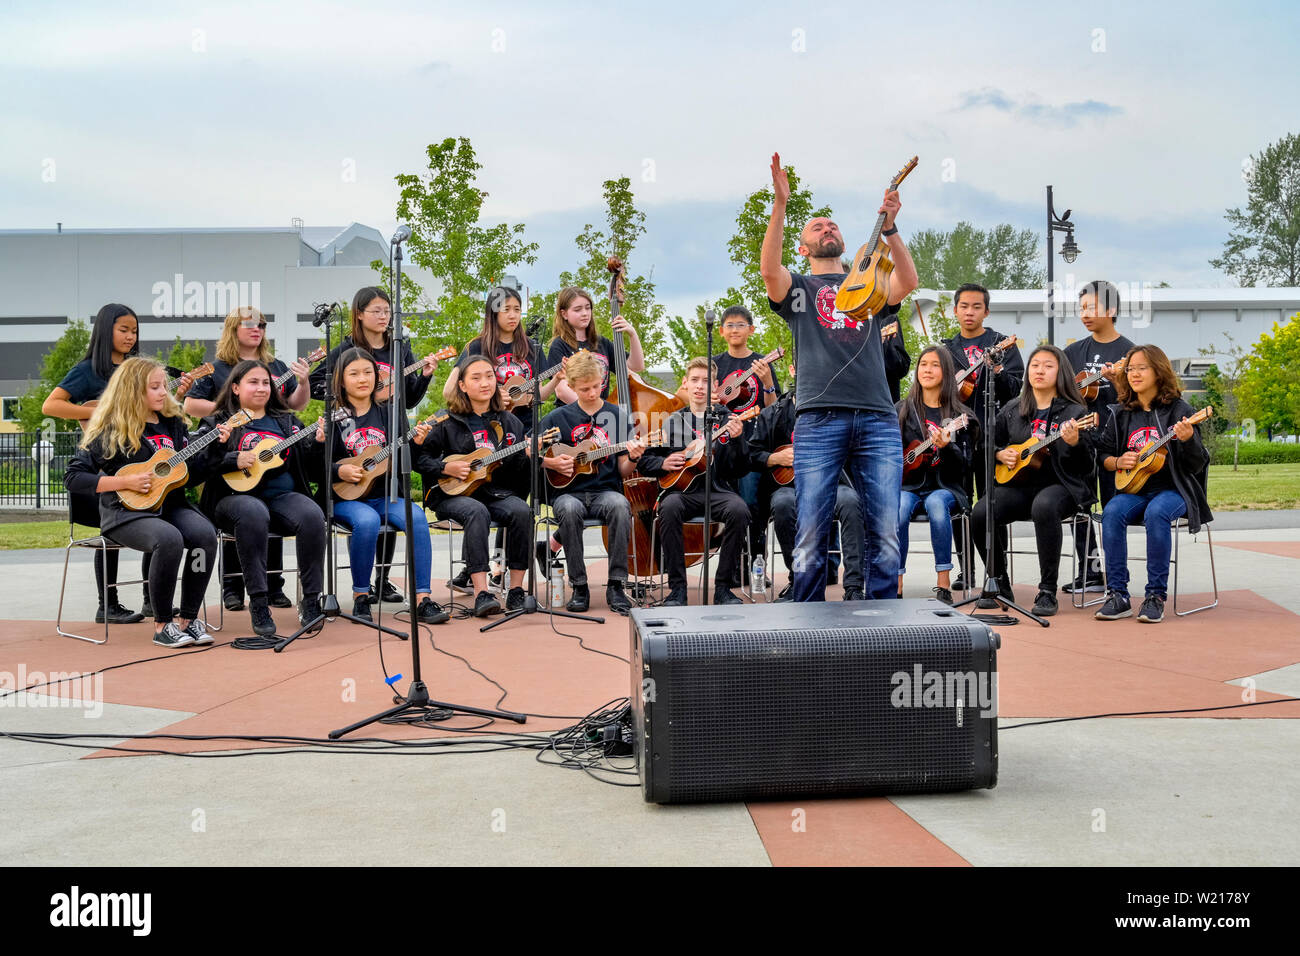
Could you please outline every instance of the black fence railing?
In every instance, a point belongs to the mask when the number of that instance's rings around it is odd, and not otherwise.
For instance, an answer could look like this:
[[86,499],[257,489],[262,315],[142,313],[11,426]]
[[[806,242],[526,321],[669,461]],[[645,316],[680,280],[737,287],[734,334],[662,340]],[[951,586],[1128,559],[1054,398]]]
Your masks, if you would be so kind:
[[82,432],[34,432],[0,433],[0,507],[43,509],[67,508],[68,495],[62,481],[68,464],[77,449]]

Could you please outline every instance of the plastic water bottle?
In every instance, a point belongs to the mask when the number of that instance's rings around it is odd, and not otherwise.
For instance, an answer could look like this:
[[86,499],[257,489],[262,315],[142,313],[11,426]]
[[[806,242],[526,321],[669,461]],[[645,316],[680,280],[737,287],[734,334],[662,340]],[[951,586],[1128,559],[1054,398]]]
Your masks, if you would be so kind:
[[563,571],[557,567],[553,567],[550,572],[549,584],[550,598],[550,604],[552,608],[561,609],[564,604],[564,580]]
[[754,592],[766,592],[765,574],[765,561],[763,555],[760,554],[755,557],[751,567],[751,590]]

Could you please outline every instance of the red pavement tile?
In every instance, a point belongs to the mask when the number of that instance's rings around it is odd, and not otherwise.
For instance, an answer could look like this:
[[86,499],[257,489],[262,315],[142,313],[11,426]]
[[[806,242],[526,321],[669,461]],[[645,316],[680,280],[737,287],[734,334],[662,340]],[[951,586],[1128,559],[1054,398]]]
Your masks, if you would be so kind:
[[965,860],[886,798],[851,798],[847,799],[749,803],[748,809],[772,863],[780,866],[969,866]]
[[1216,546],[1269,554],[1279,556],[1300,559],[1300,541],[1262,542],[1228,542],[1218,541]]

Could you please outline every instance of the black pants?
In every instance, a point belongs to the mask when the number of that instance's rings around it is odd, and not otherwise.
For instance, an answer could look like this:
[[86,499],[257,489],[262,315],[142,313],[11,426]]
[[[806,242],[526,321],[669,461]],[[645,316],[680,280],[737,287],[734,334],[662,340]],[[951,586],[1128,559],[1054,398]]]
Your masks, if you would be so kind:
[[[94,549],[94,565],[97,600],[103,602],[106,588],[105,577],[107,573],[107,599],[110,606],[118,603],[119,597],[116,585],[119,565],[119,551],[107,550]],[[75,523],[98,529],[100,524],[98,496],[71,494],[70,516]],[[151,556],[147,551],[142,558],[141,575],[145,582],[142,586],[143,594],[148,597],[148,580]]]
[[526,502],[515,496],[501,498],[456,496],[447,498],[437,504],[436,513],[441,520],[455,520],[463,527],[462,554],[468,573],[486,573],[489,569],[489,530],[491,521],[495,520],[503,529],[508,529],[506,563],[509,570],[527,570],[530,557],[531,511]]
[[112,530],[108,537],[114,542],[152,556],[148,585],[156,622],[166,623],[172,620],[177,574],[183,567],[179,616],[190,619],[197,617],[215,563],[217,534],[207,518],[191,507],[165,507],[160,517],[148,516],[132,519]]
[[989,498],[983,496],[972,511],[972,530],[977,548],[991,574],[1000,575],[1005,574],[1007,545],[1003,537],[1012,521],[1030,519],[1034,522],[1040,572],[1039,589],[1055,592],[1057,588],[1062,538],[1062,521],[1078,512],[1078,505],[1068,490],[1060,483],[1025,487],[998,485],[993,494],[995,549],[991,558],[985,552],[985,535]]
[[316,503],[300,493],[291,492],[269,499],[263,499],[253,494],[231,494],[216,505],[215,516],[218,526],[228,534],[233,534],[248,593],[252,597],[264,597],[268,592],[267,562],[271,544],[283,544],[269,541],[269,533],[295,538],[295,547],[303,594],[319,596],[322,590],[325,537],[324,515]]
[[[283,541],[277,537],[268,542],[265,564],[266,570],[265,575],[268,591],[282,592],[284,586],[283,565]],[[238,549],[234,542],[227,541],[222,544],[224,570],[226,575],[239,574],[243,571]],[[222,582],[222,591],[236,594],[242,598],[245,590],[245,576],[229,577]]]
[[[704,515],[704,491],[700,491],[673,493],[660,500],[658,533],[662,566],[667,570],[670,588],[683,588],[687,585],[683,521]],[[750,525],[750,512],[744,501],[736,493],[714,490],[711,494],[712,519],[723,524],[723,538],[715,580],[716,587],[734,588],[740,585],[740,556]]]
[[[965,487],[969,500],[983,499],[985,495],[985,447],[981,444],[973,448],[972,468]],[[963,544],[959,537],[959,524],[954,522],[953,531],[954,553],[958,559],[955,563],[959,569],[959,576],[963,578],[969,587],[978,587],[979,582],[974,581],[973,555],[962,553]],[[1010,526],[995,526],[994,532],[997,537],[996,547],[1004,551],[1010,547]],[[984,538],[982,533],[976,543],[983,554]],[[976,537],[972,525],[972,538]]]
[[[834,517],[847,532],[841,546],[834,539],[836,529],[833,525],[828,543],[828,576],[838,570],[838,551],[842,549],[844,564],[844,588],[863,589],[863,534],[853,533],[864,526],[859,497],[851,485],[839,484],[837,488]],[[787,568],[793,569],[792,554],[796,535],[797,515],[797,498],[794,485],[777,488],[769,500],[777,541]]]
[[561,494],[553,501],[552,507],[557,526],[555,534],[562,546],[570,583],[575,586],[588,584],[583,545],[584,521],[589,518],[600,520],[608,529],[608,581],[626,581],[628,574],[628,553],[631,530],[631,509],[627,498],[620,492],[605,490]]

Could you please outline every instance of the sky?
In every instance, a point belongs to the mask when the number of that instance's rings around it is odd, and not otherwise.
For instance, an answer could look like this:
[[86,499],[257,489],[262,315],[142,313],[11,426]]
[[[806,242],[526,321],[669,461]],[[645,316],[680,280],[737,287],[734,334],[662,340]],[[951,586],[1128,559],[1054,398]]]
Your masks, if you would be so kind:
[[1209,288],[1236,284],[1208,264],[1228,235],[1223,209],[1244,204],[1243,162],[1300,125],[1300,77],[1290,47],[1300,35],[1300,3],[1219,3],[937,3],[876,7],[830,3],[480,4],[406,3],[9,3],[0,10],[6,56],[0,62],[0,228],[221,227],[366,223],[389,235],[396,225],[397,174],[422,171],[426,146],[449,136],[468,136],[477,152],[487,222],[523,222],[541,249],[537,263],[515,270],[532,289],[554,289],[559,271],[577,266],[574,238],[586,223],[602,224],[601,182],[628,175],[648,229],[628,264],[632,273],[651,273],[669,313],[687,314],[737,281],[725,247],[744,196],[769,183],[774,150],[833,211],[851,248],[867,239],[885,184],[912,154],[921,160],[901,190],[900,230],[1008,223],[1044,234],[1046,185],[1054,185],[1058,212],[1071,208],[1081,255],[1072,268],[1079,277]]

